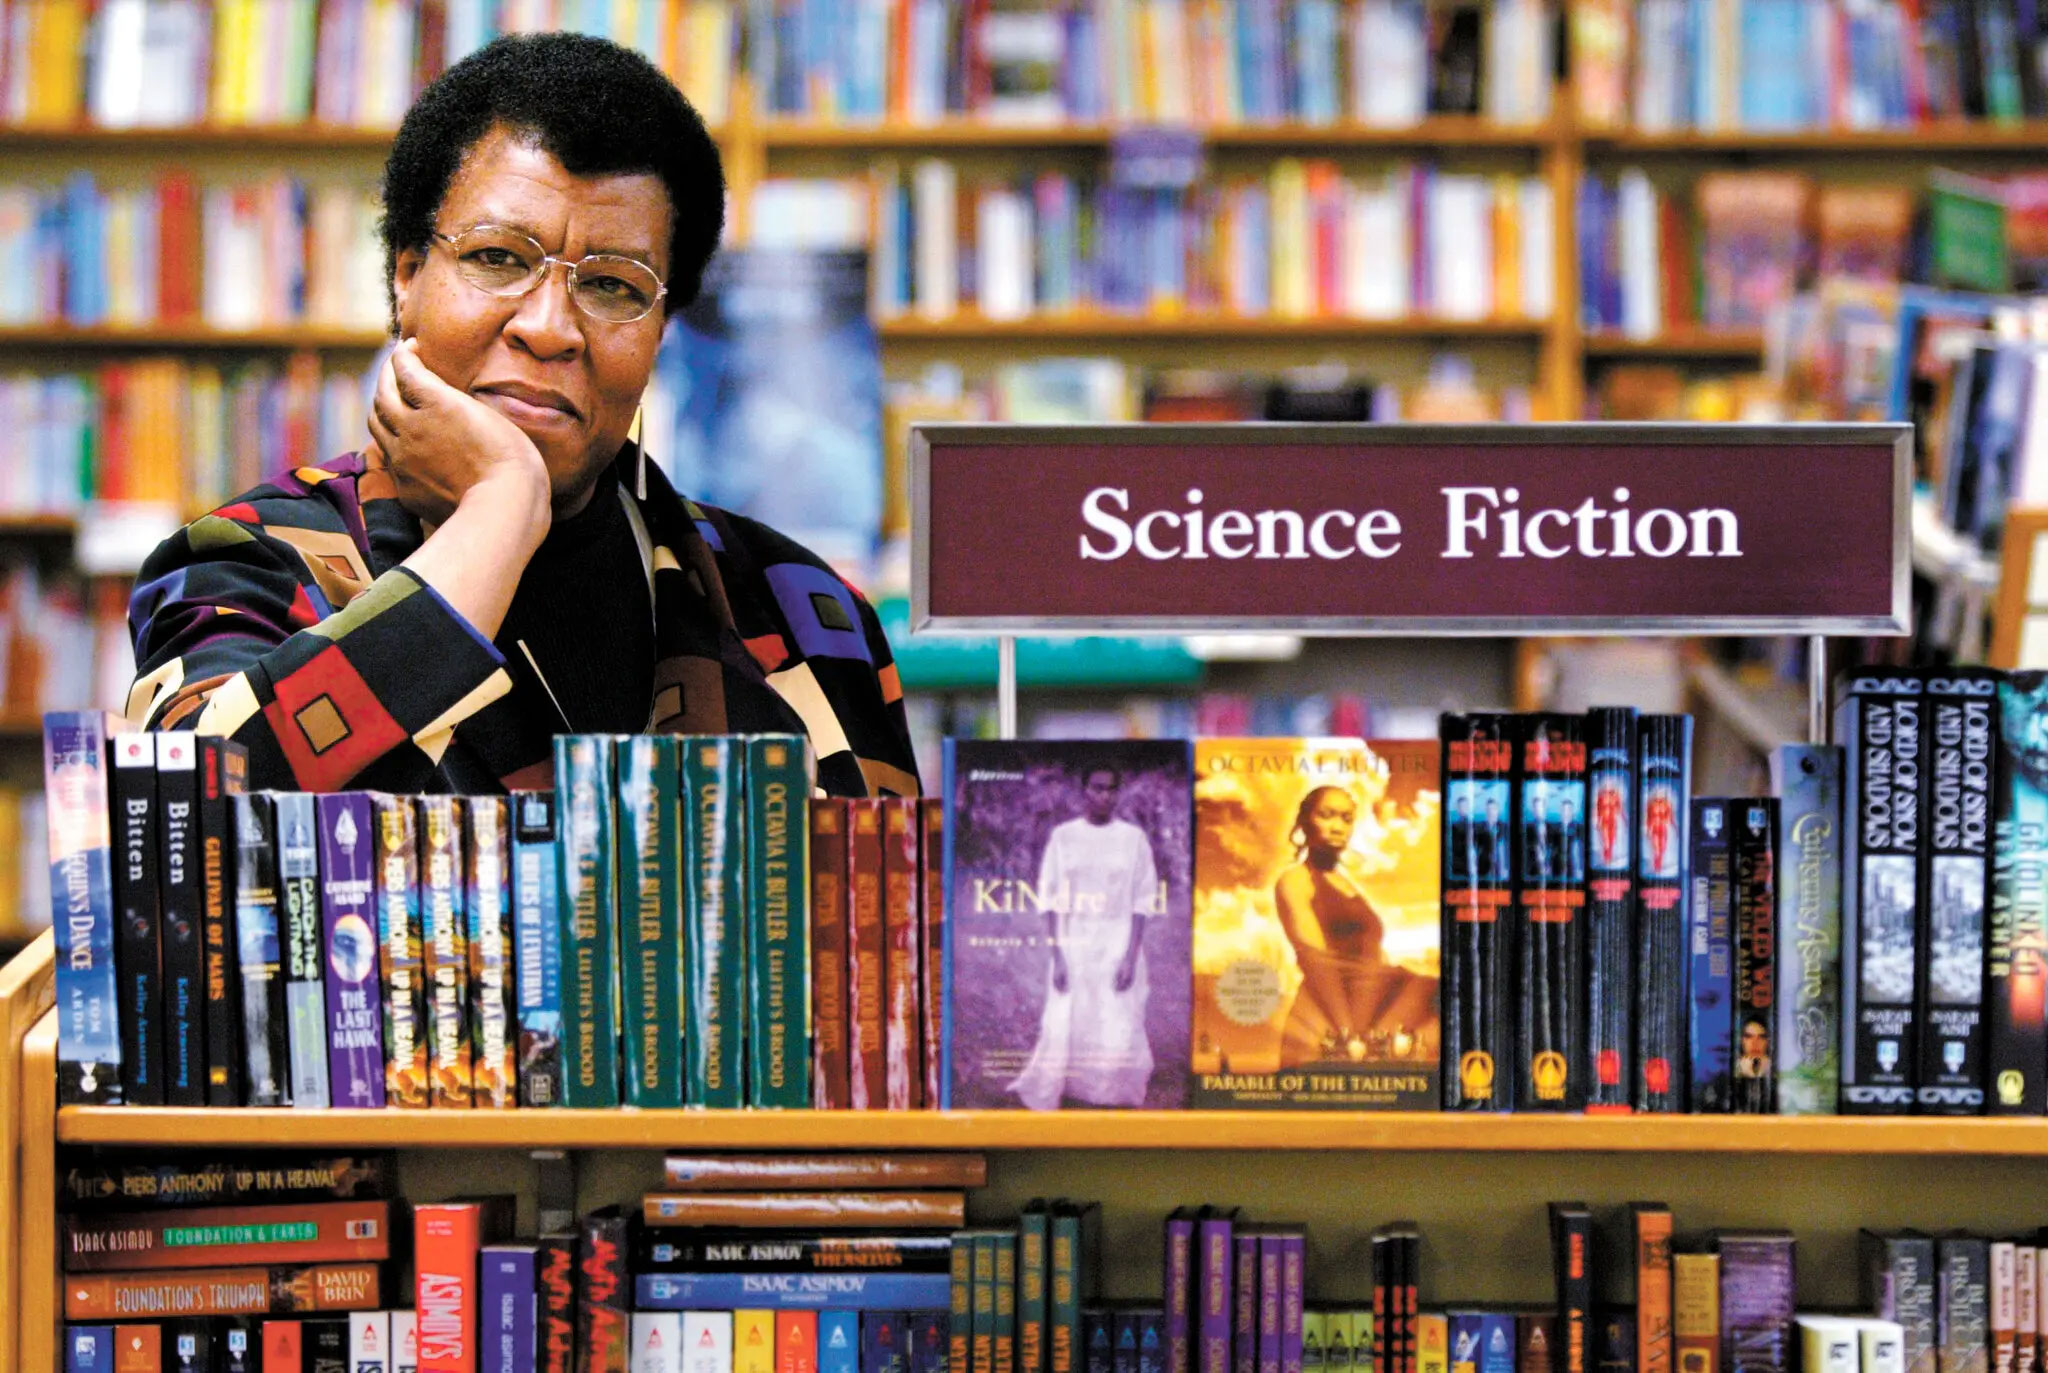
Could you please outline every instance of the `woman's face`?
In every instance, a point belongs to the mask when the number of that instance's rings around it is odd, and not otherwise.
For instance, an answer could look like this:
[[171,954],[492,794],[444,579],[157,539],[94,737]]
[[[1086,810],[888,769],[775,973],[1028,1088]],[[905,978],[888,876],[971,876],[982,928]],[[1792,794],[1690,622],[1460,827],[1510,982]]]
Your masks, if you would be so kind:
[[[653,366],[665,317],[660,307],[630,324],[591,319],[569,300],[565,270],[550,266],[545,282],[523,298],[494,297],[460,277],[448,245],[436,242],[429,251],[403,250],[393,272],[401,337],[417,338],[420,358],[441,378],[503,413],[533,440],[549,471],[558,514],[580,510],[594,480],[624,443]],[[499,125],[472,146],[447,189],[433,226],[450,237],[483,223],[519,229],[552,255],[572,262],[592,253],[618,254],[642,261],[667,280],[671,208],[664,182],[650,173],[572,176],[552,155]]]
[[1325,792],[1316,802],[1309,816],[1308,835],[1311,846],[1331,850],[1341,850],[1349,844],[1356,818],[1355,806],[1349,797],[1340,792]]

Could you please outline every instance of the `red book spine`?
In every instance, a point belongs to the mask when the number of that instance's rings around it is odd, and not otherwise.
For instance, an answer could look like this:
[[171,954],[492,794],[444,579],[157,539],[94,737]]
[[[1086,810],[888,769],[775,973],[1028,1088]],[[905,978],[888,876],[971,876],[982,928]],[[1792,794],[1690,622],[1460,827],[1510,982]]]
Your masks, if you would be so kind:
[[477,1367],[478,1265],[483,1236],[482,1204],[473,1202],[419,1205],[414,1207],[418,1373],[474,1373]]
[[542,1235],[537,1263],[537,1339],[540,1373],[571,1373],[575,1365],[576,1312],[576,1236],[569,1234]]
[[63,1222],[62,1262],[68,1272],[86,1272],[383,1260],[390,1256],[389,1202],[376,1201],[278,1206],[211,1208],[67,1216]]
[[270,1320],[264,1322],[262,1328],[262,1373],[302,1373],[302,1326],[299,1320]]
[[584,1217],[581,1227],[580,1284],[578,1308],[578,1344],[582,1373],[627,1373],[630,1350],[630,1313],[633,1297],[626,1255],[627,1218],[617,1207],[608,1207]]
[[812,955],[813,1085],[815,1105],[821,1109],[846,1109],[850,1104],[850,1071],[847,985],[848,973],[848,808],[844,798],[812,800],[810,807],[810,832]]
[[102,1321],[138,1317],[161,1319],[250,1314],[282,1314],[376,1309],[381,1303],[380,1269],[376,1263],[184,1269],[176,1271],[72,1275],[65,1282],[65,1319],[73,1321]]
[[885,1054],[885,925],[883,907],[882,801],[858,798],[849,803],[849,896],[848,985],[850,1016],[850,1106],[854,1109],[881,1109],[886,1099]]
[[886,1006],[885,1045],[886,1105],[891,1110],[917,1109],[923,1105],[922,1045],[918,1022],[920,891],[918,867],[918,818],[914,800],[892,798],[884,801],[884,886]]
[[775,1323],[775,1373],[817,1373],[817,1313],[813,1311],[785,1311],[777,1313]]
[[[162,1373],[161,1340],[162,1327],[154,1323],[116,1326],[114,1341],[115,1347],[113,1373]],[[296,1337],[298,1321],[271,1321],[265,1323],[266,1334],[270,1326],[289,1327],[293,1338],[290,1362],[273,1365],[266,1356],[263,1373],[299,1373]]]
[[925,1106],[937,1108],[943,1101],[940,1082],[944,955],[943,933],[945,905],[944,894],[943,803],[940,798],[924,798],[916,802],[922,824],[919,858],[923,892],[919,958],[924,981],[919,1005]]

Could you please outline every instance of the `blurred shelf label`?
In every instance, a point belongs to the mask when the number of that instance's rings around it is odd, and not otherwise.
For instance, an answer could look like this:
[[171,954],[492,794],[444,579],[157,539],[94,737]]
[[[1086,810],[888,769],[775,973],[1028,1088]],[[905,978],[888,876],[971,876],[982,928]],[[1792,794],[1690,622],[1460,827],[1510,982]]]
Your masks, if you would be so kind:
[[182,526],[176,506],[165,503],[122,502],[93,502],[80,512],[74,554],[79,570],[89,575],[120,575],[135,573],[149,554]]
[[[1054,639],[1019,638],[1017,656],[1020,687],[1148,687],[1199,683],[1204,675],[1204,664],[1178,638],[1092,637]],[[907,599],[893,596],[879,601],[875,608],[893,651],[902,685],[908,691],[993,689],[996,681],[997,651],[995,637],[914,636],[909,633]]]

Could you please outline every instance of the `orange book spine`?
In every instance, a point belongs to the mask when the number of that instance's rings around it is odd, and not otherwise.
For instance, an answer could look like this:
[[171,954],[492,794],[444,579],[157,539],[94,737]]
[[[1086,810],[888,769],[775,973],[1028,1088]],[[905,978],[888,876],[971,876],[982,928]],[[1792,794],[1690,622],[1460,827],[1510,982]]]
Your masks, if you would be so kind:
[[886,1003],[885,1048],[886,1107],[893,1110],[917,1109],[923,1105],[922,1045],[918,1024],[918,931],[921,895],[918,879],[918,821],[914,800],[892,798],[884,801],[884,841],[883,845]]
[[[810,831],[812,956],[813,1086],[815,1105],[821,1109],[846,1109],[850,1104],[848,997],[847,801],[837,798],[814,800],[810,806]],[[676,1178],[672,1165],[670,1175],[672,1186]]]
[[940,1081],[945,922],[943,801],[927,797],[916,802],[922,824],[919,861],[923,885],[919,957],[924,985],[920,1008],[925,1104],[933,1109],[941,1106],[944,1090]]
[[[954,1228],[964,1225],[964,1192],[849,1192],[677,1194],[647,1193],[643,1200],[643,1219],[649,1226],[676,1227],[787,1228],[808,1226],[857,1229],[889,1227]],[[430,1373],[423,1361],[420,1373]]]
[[415,1206],[416,1329],[418,1373],[475,1373],[477,1365],[476,1329],[479,1303],[477,1276],[482,1234],[482,1207],[475,1202]]
[[273,1320],[262,1323],[262,1373],[302,1373],[302,1323],[296,1320]]
[[62,1260],[68,1272],[87,1272],[257,1264],[377,1261],[390,1257],[388,1201],[194,1209],[67,1216],[63,1223]]
[[784,1311],[776,1313],[775,1322],[774,1361],[775,1373],[817,1373],[817,1313],[813,1311]]
[[[113,1373],[163,1373],[161,1351],[161,1326],[154,1324],[135,1324],[115,1327]],[[296,1328],[298,1322],[268,1322],[265,1326],[288,1324]],[[289,1373],[299,1373],[295,1363]],[[264,1373],[273,1373],[266,1362]]]
[[280,1314],[375,1309],[381,1305],[380,1267],[372,1262],[350,1264],[193,1269],[162,1273],[121,1273],[72,1276],[65,1282],[65,1318],[74,1322],[254,1314]]
[[882,801],[860,798],[849,802],[849,884],[848,992],[850,1019],[850,1104],[853,1109],[881,1109],[886,1099],[885,1054],[885,922],[883,907]]
[[1631,1207],[1635,1238],[1637,1305],[1637,1373],[1672,1373],[1672,1215],[1666,1206],[1639,1204]]

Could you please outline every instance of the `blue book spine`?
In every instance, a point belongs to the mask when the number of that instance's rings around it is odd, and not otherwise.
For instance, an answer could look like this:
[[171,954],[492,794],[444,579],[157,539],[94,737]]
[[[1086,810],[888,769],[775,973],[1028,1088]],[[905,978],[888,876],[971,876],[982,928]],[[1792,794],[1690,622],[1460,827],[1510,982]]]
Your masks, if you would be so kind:
[[1488,1312],[1479,1317],[1480,1336],[1478,1373],[1516,1373],[1516,1317],[1512,1314]]
[[818,1373],[860,1373],[859,1312],[848,1309],[827,1309],[819,1312],[817,1367]]
[[1137,1354],[1136,1373],[1166,1373],[1166,1319],[1163,1311],[1151,1307],[1135,1312]]
[[1731,839],[1735,808],[1720,799],[1697,799],[1692,803],[1691,864],[1692,895],[1688,939],[1689,977],[1688,1020],[1691,1078],[1689,1109],[1694,1112],[1724,1112],[1732,1109],[1731,1084],[1733,1018],[1734,906],[1735,891]]
[[562,1105],[562,1018],[555,796],[552,791],[530,791],[513,793],[513,868],[517,968],[519,1105],[544,1108]]
[[120,1104],[122,1096],[110,819],[110,760],[106,737],[119,721],[100,712],[51,712],[44,719],[45,768],[53,923],[57,948],[56,1005],[59,1017],[59,1094],[64,1104]]
[[114,1331],[111,1325],[71,1325],[65,1328],[65,1373],[109,1373],[113,1366]]
[[1476,1373],[1483,1348],[1485,1315],[1478,1310],[1453,1310],[1447,1312],[1448,1356],[1450,1369],[1472,1370]]
[[861,1336],[861,1373],[908,1373],[907,1323],[905,1311],[865,1309],[860,1312]]
[[907,1312],[908,1350],[908,1373],[948,1373],[949,1313],[945,1309]]
[[950,1301],[950,1275],[935,1273],[869,1272],[842,1273],[805,1272],[801,1273],[641,1273],[635,1278],[636,1305],[645,1310],[747,1309],[793,1310],[798,1309],[920,1310],[944,1308]]
[[317,796],[322,926],[324,932],[328,1054],[331,1098],[333,1106],[381,1108],[386,1104],[382,1033],[382,1006],[374,900],[374,823],[369,795],[360,791]]
[[512,1243],[485,1246],[481,1252],[481,1297],[479,1323],[480,1369],[485,1373],[529,1373],[536,1365],[537,1293],[535,1278],[537,1245]]

